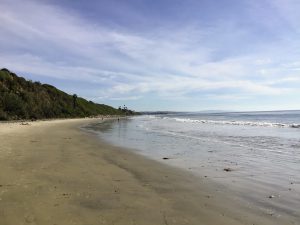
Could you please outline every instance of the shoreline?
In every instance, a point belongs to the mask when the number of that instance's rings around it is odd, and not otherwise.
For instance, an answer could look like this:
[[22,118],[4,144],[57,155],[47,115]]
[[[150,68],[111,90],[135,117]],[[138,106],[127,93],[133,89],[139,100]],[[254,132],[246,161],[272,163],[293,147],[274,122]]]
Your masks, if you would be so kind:
[[234,200],[234,196],[229,196],[222,191],[222,186],[207,179],[201,179],[188,172],[155,161],[122,148],[110,145],[100,140],[90,133],[82,131],[79,127],[94,122],[102,122],[98,119],[69,119],[63,120],[30,122],[27,126],[16,123],[6,123],[0,124],[0,183],[0,224],[6,225],[23,224],[124,224],[161,224],[165,225],[177,224],[283,224],[281,219],[261,214],[255,209],[251,209]]

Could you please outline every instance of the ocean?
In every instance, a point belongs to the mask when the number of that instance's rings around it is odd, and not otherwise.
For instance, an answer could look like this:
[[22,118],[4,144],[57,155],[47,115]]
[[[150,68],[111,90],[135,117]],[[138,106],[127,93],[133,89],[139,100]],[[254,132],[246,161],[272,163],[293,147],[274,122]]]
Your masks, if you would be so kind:
[[146,115],[117,120],[110,120],[103,123],[95,124],[86,127],[97,133],[101,139],[118,146],[126,147],[137,153],[173,166],[181,168],[195,174],[201,179],[205,178],[213,180],[234,193],[235,198],[245,202],[249,207],[256,207],[263,213],[275,216],[287,215],[300,220],[300,111],[272,111],[270,112],[251,112],[175,113],[152,115]]

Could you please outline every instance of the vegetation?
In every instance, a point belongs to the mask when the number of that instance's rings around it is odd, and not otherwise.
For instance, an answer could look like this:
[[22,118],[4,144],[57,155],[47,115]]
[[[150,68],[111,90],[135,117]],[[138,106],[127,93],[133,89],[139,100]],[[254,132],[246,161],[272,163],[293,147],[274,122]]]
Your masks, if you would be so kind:
[[135,111],[128,109],[124,104],[123,108],[120,106],[119,105],[118,109],[121,114],[130,115],[136,115],[141,113],[133,112]]
[[37,82],[28,81],[21,77],[20,77],[6,69],[0,69],[0,120],[31,119],[60,118],[64,118],[85,117],[101,115],[130,115],[135,114],[133,111],[126,109],[119,110],[107,105],[94,103],[94,102],[86,100],[77,96],[76,94],[70,95],[50,85]]

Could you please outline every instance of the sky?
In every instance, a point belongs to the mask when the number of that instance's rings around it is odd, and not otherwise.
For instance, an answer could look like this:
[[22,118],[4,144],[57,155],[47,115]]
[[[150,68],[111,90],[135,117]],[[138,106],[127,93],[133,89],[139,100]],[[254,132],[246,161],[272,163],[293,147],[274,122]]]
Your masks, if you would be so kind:
[[114,106],[125,105],[137,111],[171,110],[177,111],[226,110],[250,111],[255,110],[277,110],[300,109],[300,1],[294,0],[154,0],[0,0],[0,67],[6,68],[28,79],[51,84],[64,91],[71,94],[75,93],[89,100]]

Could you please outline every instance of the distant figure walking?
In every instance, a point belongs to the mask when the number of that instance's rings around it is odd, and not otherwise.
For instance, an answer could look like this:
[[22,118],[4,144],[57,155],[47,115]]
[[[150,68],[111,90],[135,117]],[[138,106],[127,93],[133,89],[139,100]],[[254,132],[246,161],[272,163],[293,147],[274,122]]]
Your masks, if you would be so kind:
[[118,121],[119,123],[119,119],[118,117]]

